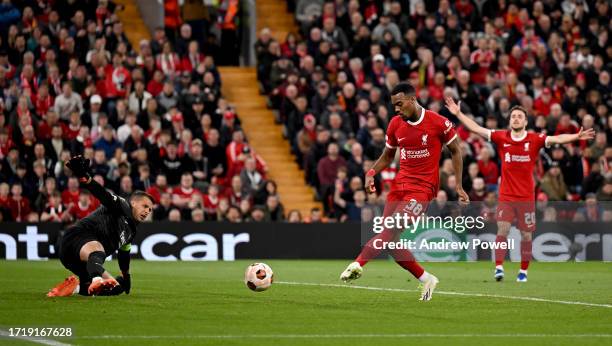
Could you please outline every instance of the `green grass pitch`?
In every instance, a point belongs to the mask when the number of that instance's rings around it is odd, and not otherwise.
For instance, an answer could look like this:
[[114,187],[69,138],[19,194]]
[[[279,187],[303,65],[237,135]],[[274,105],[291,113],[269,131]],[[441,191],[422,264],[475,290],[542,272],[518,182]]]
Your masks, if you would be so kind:
[[[324,345],[398,345],[415,344],[422,345],[459,344],[612,345],[612,267],[610,263],[595,262],[577,263],[532,263],[528,284],[514,282],[518,263],[506,264],[507,281],[498,284],[492,279],[493,265],[489,263],[427,263],[426,268],[440,278],[438,291],[430,302],[418,302],[417,281],[391,261],[374,261],[366,266],[363,277],[348,289],[337,278],[349,261],[265,260],[274,270],[276,283],[267,291],[259,293],[248,290],[242,281],[245,268],[251,261],[221,262],[154,262],[132,261],[133,291],[129,296],[46,298],[46,291],[69,274],[57,261],[42,262],[0,261],[0,329],[5,331],[12,327],[72,327],[75,337],[53,339],[69,345],[254,345]],[[31,341],[0,337],[1,345],[28,345]],[[105,266],[113,272],[118,270],[114,260]],[[520,300],[521,297],[540,298],[540,301]]]

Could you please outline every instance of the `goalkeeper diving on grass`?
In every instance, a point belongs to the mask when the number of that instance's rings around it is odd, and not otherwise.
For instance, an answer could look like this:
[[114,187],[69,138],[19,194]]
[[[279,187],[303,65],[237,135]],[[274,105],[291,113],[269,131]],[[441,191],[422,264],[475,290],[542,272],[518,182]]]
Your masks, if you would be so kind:
[[[147,219],[152,212],[154,202],[152,197],[143,191],[134,191],[127,200],[107,190],[92,178],[90,172],[90,160],[79,155],[70,159],[66,165],[80,181],[82,186],[87,189],[101,202],[101,206],[85,218],[79,220],[67,229],[60,243],[59,256],[62,264],[75,275],[69,277],[50,291],[47,297],[68,296],[75,294],[86,295],[118,295],[124,292],[129,295],[131,287],[131,278],[129,270],[130,260],[130,247],[140,223]],[[116,252],[121,275],[115,278],[108,273],[104,267],[105,258]]]

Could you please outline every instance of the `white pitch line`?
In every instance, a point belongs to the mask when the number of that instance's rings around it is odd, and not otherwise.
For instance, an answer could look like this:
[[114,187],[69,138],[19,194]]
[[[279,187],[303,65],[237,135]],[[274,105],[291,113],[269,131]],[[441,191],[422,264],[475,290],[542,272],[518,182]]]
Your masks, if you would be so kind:
[[11,339],[11,338],[23,340],[39,344],[47,345],[52,346],[71,346],[71,344],[64,343],[56,340],[39,337],[17,336],[11,336],[11,335],[7,330],[1,329],[0,330],[0,338],[4,338]]
[[[607,308],[612,308],[612,304],[604,304],[574,301],[557,300],[551,299],[533,297],[513,296],[477,293],[469,293],[449,291],[444,291],[436,290],[434,294],[460,296],[494,298],[516,300],[531,301],[552,303],[570,305],[576,305]],[[331,284],[315,283],[293,282],[275,281],[276,284],[311,286],[358,289],[379,291],[402,292],[414,292],[418,290],[391,288],[387,288],[353,285]]]
[[344,339],[349,338],[414,338],[433,337],[446,338],[450,337],[463,338],[542,338],[612,338],[612,334],[468,334],[444,334],[416,333],[414,334],[263,334],[229,335],[109,335],[87,336],[78,336],[73,338],[80,339],[282,339],[331,339],[340,338]]

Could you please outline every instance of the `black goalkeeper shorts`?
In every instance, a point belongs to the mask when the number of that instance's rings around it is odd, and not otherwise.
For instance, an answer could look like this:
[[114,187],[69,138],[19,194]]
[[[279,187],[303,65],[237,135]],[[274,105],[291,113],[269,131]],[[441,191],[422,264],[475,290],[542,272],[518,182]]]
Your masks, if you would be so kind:
[[70,227],[65,233],[62,239],[59,254],[60,260],[64,267],[78,276],[80,281],[90,282],[90,280],[87,268],[87,262],[80,259],[80,250],[85,244],[91,241],[99,241],[94,232],[77,227]]

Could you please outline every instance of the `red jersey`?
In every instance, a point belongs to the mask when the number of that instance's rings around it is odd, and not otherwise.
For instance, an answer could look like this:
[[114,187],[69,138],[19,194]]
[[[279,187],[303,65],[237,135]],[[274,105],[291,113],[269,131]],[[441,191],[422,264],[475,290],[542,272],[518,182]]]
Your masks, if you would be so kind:
[[62,201],[62,203],[67,206],[75,205],[78,204],[80,194],[80,190],[78,190],[74,192],[68,191],[70,190],[66,190],[61,193]]
[[547,135],[528,132],[521,138],[512,138],[510,130],[491,130],[489,136],[489,140],[497,145],[498,154],[502,163],[501,168],[502,173],[499,194],[499,201],[535,201],[535,184],[533,174],[540,149],[545,146]]
[[79,203],[78,203],[71,208],[70,211],[73,216],[77,221],[86,217],[90,214],[97,209],[97,206],[90,202],[88,206],[83,206]]
[[172,194],[178,196],[183,199],[191,199],[194,195],[201,194],[200,191],[194,188],[191,188],[187,190],[184,189],[180,186],[178,186],[173,189]]
[[387,129],[386,138],[386,146],[391,149],[400,149],[400,167],[393,184],[392,190],[407,190],[425,193],[432,198],[436,196],[439,186],[439,162],[443,145],[447,145],[456,139],[457,135],[452,122],[446,118],[432,111],[423,109],[417,122],[405,121],[399,115],[392,118]]

